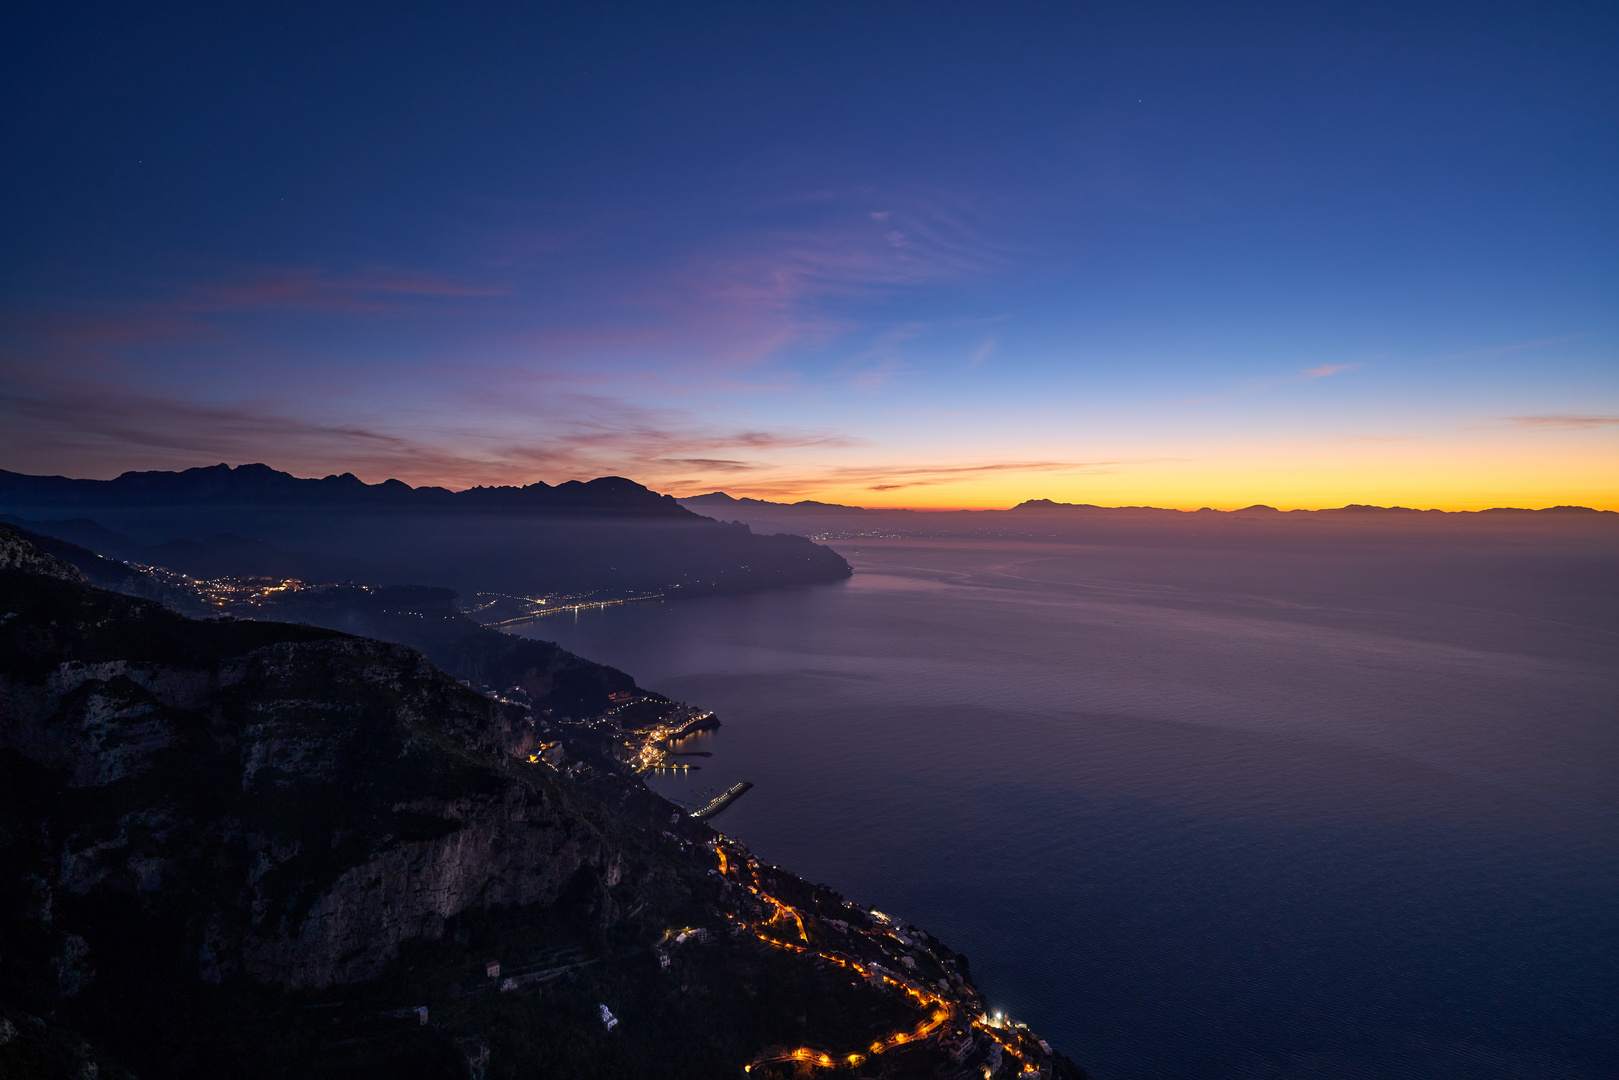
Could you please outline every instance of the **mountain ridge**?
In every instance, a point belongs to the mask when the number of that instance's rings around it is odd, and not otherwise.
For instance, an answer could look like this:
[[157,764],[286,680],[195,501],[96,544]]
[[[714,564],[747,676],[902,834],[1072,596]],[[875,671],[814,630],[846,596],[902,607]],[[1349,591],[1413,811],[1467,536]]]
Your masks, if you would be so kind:
[[318,479],[296,477],[263,465],[220,465],[173,472],[128,472],[112,480],[86,480],[0,472],[0,519],[132,561],[161,565],[199,577],[276,576],[317,582],[362,581],[376,584],[443,586],[469,596],[482,591],[520,596],[680,596],[838,582],[853,573],[840,554],[787,531],[756,533],[746,526],[719,522],[624,477],[514,487],[415,488],[396,480],[368,485],[347,472]]
[[519,486],[478,486],[459,491],[437,486],[413,487],[394,478],[370,485],[347,472],[318,478],[301,478],[260,463],[233,466],[223,463],[177,471],[128,471],[108,481],[24,474],[0,470],[0,503],[69,507],[114,507],[168,505],[362,506],[374,509],[386,508],[459,510],[484,509],[563,513],[579,511],[682,518],[694,515],[680,507],[672,497],[659,494],[627,478],[612,476],[552,485],[540,482]]
[[922,517],[951,514],[968,515],[1055,512],[1148,512],[1168,515],[1207,514],[1241,515],[1256,514],[1289,514],[1293,515],[1359,513],[1474,515],[1481,514],[1595,514],[1619,516],[1619,511],[1601,510],[1582,506],[1562,505],[1540,508],[1496,507],[1473,511],[1451,511],[1365,504],[1347,504],[1341,507],[1281,510],[1263,503],[1226,511],[1205,507],[1193,511],[1143,505],[1113,506],[1085,503],[1066,503],[1044,498],[1027,499],[1008,508],[924,510],[905,508],[872,508],[807,500],[785,503],[747,497],[736,497],[720,491],[694,496],[677,497],[679,504],[706,507],[743,507],[807,513],[839,512],[866,515],[914,515]]

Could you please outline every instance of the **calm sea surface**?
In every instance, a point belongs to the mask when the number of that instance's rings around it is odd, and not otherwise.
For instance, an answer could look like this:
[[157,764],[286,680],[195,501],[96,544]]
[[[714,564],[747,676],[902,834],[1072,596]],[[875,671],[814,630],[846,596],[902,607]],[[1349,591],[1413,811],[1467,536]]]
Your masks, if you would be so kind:
[[765,857],[935,932],[965,954],[990,1002],[1029,1024],[1103,1080],[1144,1077],[1619,1077],[1619,606],[1611,557],[1498,546],[1401,551],[1181,550],[958,541],[866,540],[834,544],[858,570],[843,586],[627,607],[541,622],[525,631],[632,673],[644,686],[717,711],[725,726],[689,747],[713,751],[691,781],[653,780],[661,792],[689,802],[743,778],[757,786],[715,822]]

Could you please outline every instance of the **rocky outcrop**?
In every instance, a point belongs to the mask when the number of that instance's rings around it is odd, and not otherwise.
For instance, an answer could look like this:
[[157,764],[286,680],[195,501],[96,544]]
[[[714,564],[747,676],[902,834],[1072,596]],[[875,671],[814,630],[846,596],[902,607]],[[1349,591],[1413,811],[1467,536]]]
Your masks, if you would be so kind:
[[474,907],[550,904],[585,867],[617,885],[623,865],[598,835],[573,829],[531,791],[516,786],[492,804],[437,807],[455,822],[454,832],[435,840],[396,846],[344,871],[314,902],[294,928],[263,937],[249,932],[241,948],[241,966],[256,978],[291,988],[318,987],[363,980],[377,975],[405,941],[418,938],[438,939],[447,919]]
[[83,583],[88,580],[82,572],[52,555],[47,554],[11,529],[0,530],[0,570],[16,570],[76,582]]

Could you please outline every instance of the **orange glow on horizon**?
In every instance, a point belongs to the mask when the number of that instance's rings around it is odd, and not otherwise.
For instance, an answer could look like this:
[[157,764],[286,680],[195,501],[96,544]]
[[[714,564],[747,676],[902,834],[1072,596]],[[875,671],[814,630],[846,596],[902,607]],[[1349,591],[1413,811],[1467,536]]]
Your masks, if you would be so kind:
[[[1618,423],[1585,429],[1517,431],[1458,429],[1435,433],[1254,439],[1242,442],[1179,436],[1156,439],[1139,432],[1089,443],[1020,445],[989,440],[973,446],[942,444],[936,434],[923,441],[808,451],[786,450],[738,469],[705,472],[702,462],[605,454],[597,461],[544,474],[510,461],[477,462],[457,473],[426,462],[275,460],[270,466],[306,477],[346,468],[370,485],[394,478],[409,484],[462,490],[479,485],[560,484],[606,476],[628,477],[654,491],[684,498],[715,491],[778,503],[811,501],[867,508],[926,511],[1005,510],[1031,499],[1101,506],[1233,510],[1262,503],[1284,511],[1328,509],[1353,504],[1453,511],[1570,506],[1619,511],[1619,428]],[[195,461],[130,461],[141,468],[192,467]],[[53,466],[53,470],[88,475],[83,469]]]
[[780,481],[763,475],[707,487],[672,486],[678,498],[714,490],[776,502],[816,501],[876,509],[932,511],[1007,509],[1031,498],[1112,507],[1146,506],[1191,511],[1206,507],[1228,511],[1263,503],[1281,510],[1335,508],[1353,504],[1461,511],[1508,507],[1535,509],[1567,505],[1619,511],[1619,439],[1581,439],[1410,444],[1395,440],[1347,448],[1339,443],[1266,445],[1189,450],[1182,456],[1088,472],[1006,470],[960,475],[941,469],[939,476],[895,484],[854,483],[815,476]]

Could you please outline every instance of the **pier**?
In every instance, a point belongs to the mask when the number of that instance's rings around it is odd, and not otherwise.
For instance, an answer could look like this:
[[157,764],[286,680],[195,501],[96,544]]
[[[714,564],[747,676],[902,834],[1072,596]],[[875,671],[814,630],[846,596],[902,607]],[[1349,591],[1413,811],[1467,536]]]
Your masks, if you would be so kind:
[[700,809],[691,813],[691,817],[699,819],[706,819],[718,814],[753,786],[750,782],[743,781],[736,784],[731,787]]

